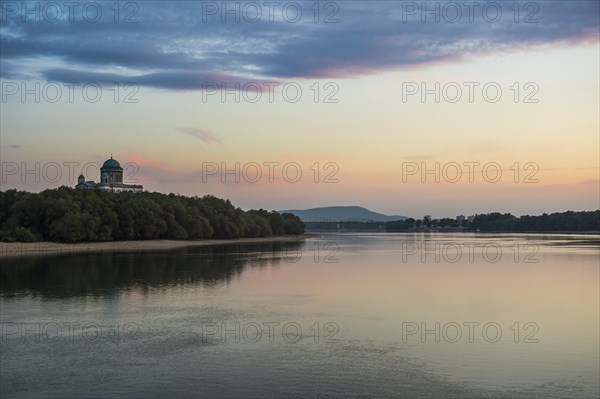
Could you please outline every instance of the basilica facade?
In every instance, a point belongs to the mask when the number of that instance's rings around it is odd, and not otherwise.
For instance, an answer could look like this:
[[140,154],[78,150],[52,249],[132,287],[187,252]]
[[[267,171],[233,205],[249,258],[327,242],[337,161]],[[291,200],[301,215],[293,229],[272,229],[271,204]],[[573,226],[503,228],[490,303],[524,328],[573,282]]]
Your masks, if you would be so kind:
[[113,159],[112,154],[110,159],[106,160],[100,170],[100,182],[86,181],[83,174],[78,177],[78,183],[74,188],[81,189],[98,189],[113,192],[122,192],[126,191],[133,192],[143,192],[143,186],[139,185],[125,184],[123,181],[123,169],[117,160]]

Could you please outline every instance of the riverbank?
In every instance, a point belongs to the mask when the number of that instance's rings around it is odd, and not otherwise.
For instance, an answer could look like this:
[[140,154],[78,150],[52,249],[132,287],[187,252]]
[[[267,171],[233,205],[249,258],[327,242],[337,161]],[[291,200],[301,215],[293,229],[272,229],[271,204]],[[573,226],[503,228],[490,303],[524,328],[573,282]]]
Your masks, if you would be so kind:
[[22,243],[18,242],[10,243],[0,242],[0,257],[34,256],[75,253],[94,252],[129,252],[163,250],[167,250],[188,247],[210,246],[214,245],[256,243],[267,242],[300,241],[317,236],[313,234],[306,234],[297,236],[284,236],[253,238],[223,239],[187,240],[156,240],[122,241],[95,242],[77,243],[34,242],[28,243]]
[[479,231],[455,229],[427,230],[422,229],[416,230],[393,230],[359,229],[342,229],[338,230],[334,229],[329,230],[323,229],[319,230],[315,229],[311,230],[307,230],[307,234],[313,234],[315,235],[329,233],[327,234],[340,233],[386,233],[417,234],[428,234],[432,233],[453,234],[459,233],[460,234],[527,234],[554,235],[600,235],[600,231],[596,230],[590,231],[507,231],[502,230],[494,231]]

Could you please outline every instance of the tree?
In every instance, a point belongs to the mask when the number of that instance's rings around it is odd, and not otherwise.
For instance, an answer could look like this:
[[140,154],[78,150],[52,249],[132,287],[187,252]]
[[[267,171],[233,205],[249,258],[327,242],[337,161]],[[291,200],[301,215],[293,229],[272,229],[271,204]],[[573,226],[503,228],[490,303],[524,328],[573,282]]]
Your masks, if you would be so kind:
[[432,221],[431,215],[425,215],[423,218],[423,226],[429,228],[431,227],[431,223]]
[[230,238],[245,237],[261,237],[285,234],[302,234],[306,228],[296,215],[258,210],[244,211],[233,206],[230,201],[211,196],[197,197],[186,197],[173,194],[149,193],[112,193],[99,190],[78,190],[64,187],[35,194],[13,190],[0,193],[0,239],[7,241],[20,241],[45,240],[70,242],[85,241],[168,239]]

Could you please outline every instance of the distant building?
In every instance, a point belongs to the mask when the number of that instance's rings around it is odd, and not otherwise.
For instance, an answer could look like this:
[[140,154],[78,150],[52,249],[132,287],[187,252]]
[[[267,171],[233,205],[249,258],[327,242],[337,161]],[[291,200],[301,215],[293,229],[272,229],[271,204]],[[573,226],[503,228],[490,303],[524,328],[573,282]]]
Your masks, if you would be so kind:
[[143,192],[143,185],[132,185],[123,183],[123,170],[118,161],[113,159],[112,154],[110,159],[106,160],[100,170],[100,182],[98,183],[91,181],[86,181],[83,174],[78,177],[78,184],[74,187],[77,189],[98,189],[113,192],[122,192],[126,191],[133,192]]

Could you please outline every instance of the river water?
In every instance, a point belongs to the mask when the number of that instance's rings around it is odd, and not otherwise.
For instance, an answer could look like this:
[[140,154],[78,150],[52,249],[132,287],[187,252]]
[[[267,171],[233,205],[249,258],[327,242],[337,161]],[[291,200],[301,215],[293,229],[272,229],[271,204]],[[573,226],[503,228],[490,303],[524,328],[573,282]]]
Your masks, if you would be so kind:
[[0,259],[0,396],[29,398],[194,397],[419,397],[592,398],[600,397],[599,301],[600,235],[482,234],[355,234],[324,235],[304,241],[187,248],[167,251],[66,254]]

